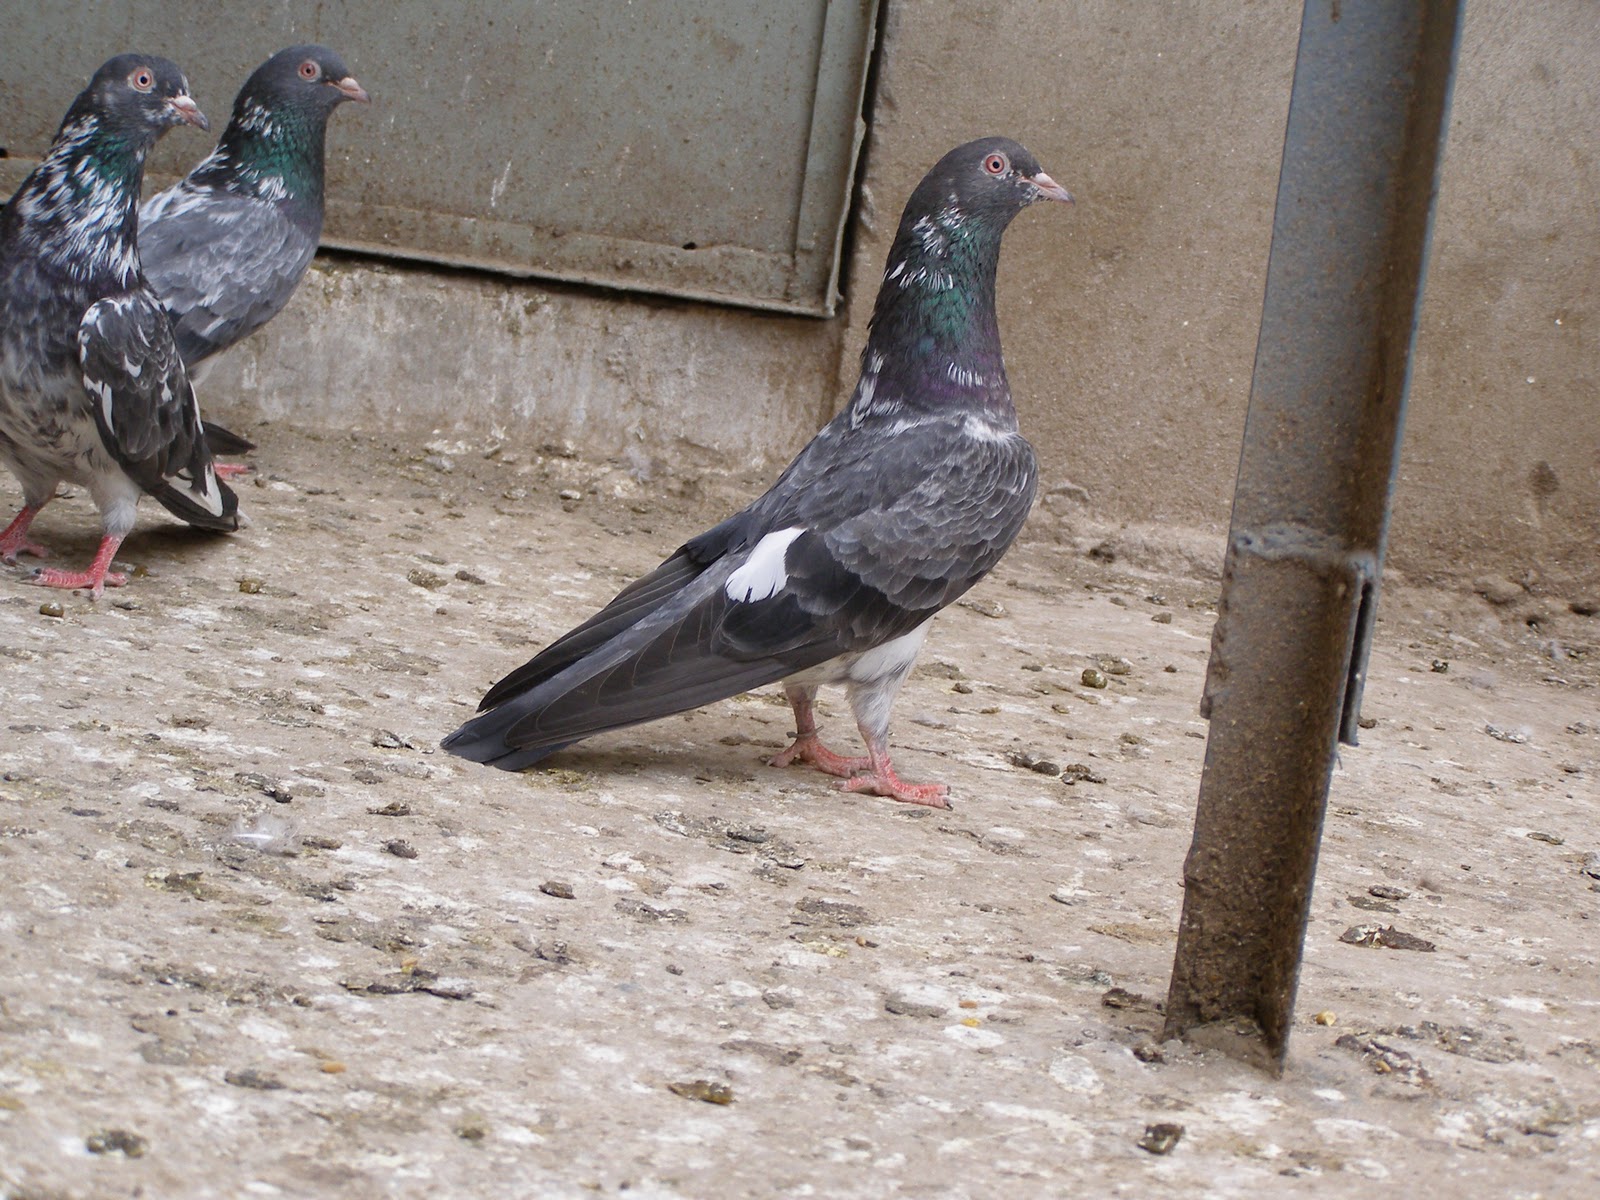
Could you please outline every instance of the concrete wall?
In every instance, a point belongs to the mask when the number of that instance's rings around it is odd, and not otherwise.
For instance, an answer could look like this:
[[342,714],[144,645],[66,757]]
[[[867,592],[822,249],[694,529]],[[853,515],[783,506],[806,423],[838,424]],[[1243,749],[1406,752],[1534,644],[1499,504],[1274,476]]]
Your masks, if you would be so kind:
[[[1009,233],[1000,279],[1002,333],[1022,419],[1044,458],[1045,487],[1071,482],[1087,489],[1094,517],[1225,527],[1248,393],[1301,4],[1294,0],[1201,3],[891,0],[868,170],[871,201],[857,246],[856,279],[875,282],[902,198],[929,162],[958,141],[992,131],[1021,139],[1080,200],[1075,211],[1026,212]],[[1557,587],[1600,584],[1600,164],[1600,12],[1591,0],[1474,0],[1468,5],[1389,561],[1417,574],[1527,574]],[[846,357],[859,351],[872,288],[855,288]]]
[[[954,143],[992,131],[1019,138],[1078,196],[1078,207],[1025,212],[1009,234],[1000,277],[1000,310],[1009,368],[1025,427],[1042,454],[1046,489],[1076,485],[1038,513],[1033,533],[1063,536],[1082,523],[1225,529],[1249,386],[1300,8],[1298,0],[1078,0],[1072,4],[999,0],[889,0],[846,316],[830,324],[477,277],[335,264],[322,268],[288,315],[214,374],[208,393],[322,421],[464,430],[496,423],[529,442],[572,440],[585,454],[741,465],[788,456],[847,392],[899,206],[926,167]],[[1390,560],[1415,575],[1506,575],[1576,592],[1600,587],[1600,344],[1600,165],[1600,25],[1594,0],[1473,0],[1467,14]]]

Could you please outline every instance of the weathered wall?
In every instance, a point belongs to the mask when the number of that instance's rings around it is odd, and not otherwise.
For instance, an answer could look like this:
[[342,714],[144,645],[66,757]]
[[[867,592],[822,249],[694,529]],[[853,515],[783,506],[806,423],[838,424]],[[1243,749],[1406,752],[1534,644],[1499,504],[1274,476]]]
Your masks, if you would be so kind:
[[[1044,458],[1046,487],[1072,482],[1088,490],[1093,517],[1225,527],[1248,393],[1301,4],[1294,0],[1156,4],[1098,0],[1069,4],[895,0],[890,4],[855,279],[875,284],[902,198],[932,160],[956,142],[991,131],[1017,137],[1079,198],[1075,211],[1026,212],[1008,237],[999,296],[1009,369],[1024,423]],[[1392,540],[1391,563],[1419,573],[1531,575],[1559,586],[1600,583],[1600,350],[1595,335],[1600,239],[1595,131],[1600,125],[1600,23],[1590,0],[1477,0],[1468,6]],[[854,288],[847,361],[863,341],[872,286]]]
[[[693,465],[784,459],[849,389],[884,257],[903,200],[927,166],[958,141],[994,131],[1019,138],[1078,196],[1077,208],[1025,212],[1007,238],[999,302],[1013,389],[1044,463],[1045,488],[1083,487],[1087,505],[1055,496],[1030,528],[1047,537],[1086,523],[1225,529],[1249,387],[1300,9],[1299,1],[1017,3],[1012,0],[890,0],[845,319],[826,323],[476,277],[331,264],[265,335],[215,372],[208,393],[226,406],[235,395],[273,415],[314,414],[316,421],[456,430],[499,424],[528,441],[573,440],[586,454],[685,457]],[[1600,588],[1600,423],[1596,410],[1600,200],[1600,26],[1592,0],[1473,0],[1467,18],[1392,539],[1391,563],[1416,574],[1507,575],[1578,592]]]
[[684,469],[744,465],[790,454],[818,427],[828,411],[843,324],[513,280],[467,272],[439,272],[324,255],[317,259],[289,307],[265,330],[219,359],[200,385],[201,403],[215,412],[337,427],[459,434],[501,429],[517,444],[569,443],[587,458],[624,458],[646,473],[661,459]]

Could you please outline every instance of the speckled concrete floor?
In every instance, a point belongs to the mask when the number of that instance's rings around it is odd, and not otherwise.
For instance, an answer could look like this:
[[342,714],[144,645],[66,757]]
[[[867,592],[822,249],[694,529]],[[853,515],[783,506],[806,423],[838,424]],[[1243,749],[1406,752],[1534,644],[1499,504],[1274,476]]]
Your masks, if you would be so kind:
[[[951,782],[951,814],[836,793],[821,775],[763,765],[790,725],[781,700],[760,694],[582,746],[525,778],[460,763],[434,749],[490,682],[758,485],[752,479],[691,483],[510,448],[422,445],[260,428],[259,476],[242,489],[255,525],[235,538],[197,538],[151,511],[122,558],[148,572],[101,601],[46,594],[0,572],[0,1197],[784,1196],[1191,1196],[1420,1194],[1588,1196],[1600,1186],[1600,899],[1583,863],[1600,845],[1600,677],[1592,627],[1573,617],[1560,650],[1475,597],[1399,587],[1388,593],[1366,704],[1377,724],[1336,773],[1288,1075],[1274,1082],[1216,1055],[1156,1044],[1206,727],[1197,717],[1214,586],[1090,561],[1077,543],[1038,536],[940,622],[896,712],[897,761],[908,778]],[[50,508],[36,530],[67,559],[92,550],[94,518],[81,496]],[[1338,940],[1352,925],[1387,923],[1437,944],[1434,952],[1371,949]],[[1017,764],[1030,754],[1081,768],[1073,785]],[[1158,1122],[1184,1127],[1165,1156],[1136,1144]],[[1079,675],[1108,655],[1128,666],[1095,691]]]

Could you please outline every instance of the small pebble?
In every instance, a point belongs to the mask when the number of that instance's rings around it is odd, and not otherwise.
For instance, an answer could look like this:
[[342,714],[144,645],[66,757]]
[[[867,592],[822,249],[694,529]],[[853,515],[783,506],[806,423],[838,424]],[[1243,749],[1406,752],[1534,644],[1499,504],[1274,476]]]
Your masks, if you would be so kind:
[[547,881],[539,886],[540,892],[551,897],[570,900],[575,898],[575,892],[572,886],[568,883],[556,881]]
[[1433,659],[1430,665],[1431,672],[1442,674],[1448,673],[1450,666],[1448,660],[1438,659]]
[[263,585],[263,581],[257,578],[240,578],[238,581],[238,589],[240,593],[247,594],[257,594],[261,592]]
[[1118,656],[1101,656],[1097,661],[1099,667],[1105,674],[1115,676],[1127,676],[1133,673],[1133,665],[1128,659]]
[[485,585],[487,581],[485,578],[467,569],[461,569],[454,574],[457,580],[476,585]]
[[89,1135],[85,1140],[85,1147],[89,1153],[99,1155],[119,1152],[128,1158],[142,1158],[147,1151],[148,1143],[144,1137],[131,1131],[120,1129],[109,1129]]
[[241,1070],[229,1071],[224,1074],[224,1081],[232,1086],[257,1090],[282,1090],[285,1085],[275,1077],[260,1072],[251,1067]]
[[412,584],[430,591],[436,591],[448,585],[448,580],[429,571],[419,568],[415,568],[408,572],[406,578]]
[[691,1081],[668,1083],[668,1089],[679,1096],[721,1106],[730,1105],[734,1099],[732,1086],[722,1082],[698,1079]]
[[957,602],[959,606],[989,618],[996,619],[1002,618],[1007,615],[1003,606],[995,601],[983,599],[963,599]]
[[1170,1152],[1180,1141],[1184,1133],[1184,1128],[1181,1124],[1165,1123],[1146,1125],[1145,1133],[1137,1142],[1138,1147],[1154,1155],[1164,1155]]
[[1161,611],[1152,615],[1151,620],[1153,623],[1164,624],[1171,624],[1173,621],[1173,614],[1168,611]]
[[558,495],[559,499],[570,502],[574,501],[578,501],[582,499],[582,494],[579,490],[571,488],[560,489]]
[[1085,668],[1081,674],[1081,683],[1086,687],[1094,689],[1105,689],[1108,685],[1108,681],[1105,675],[1097,668]]
[[38,610],[41,615],[54,618],[62,618],[64,615],[64,609],[61,603],[56,601],[48,601],[40,604]]
[[417,859],[418,851],[407,841],[403,839],[391,839],[383,843],[383,849],[390,854],[403,859]]
[[1331,1026],[1337,1023],[1337,1019],[1336,1014],[1330,1010],[1322,1010],[1313,1015],[1313,1020],[1317,1025],[1324,1026]]
[[1557,846],[1564,844],[1564,836],[1541,831],[1530,831],[1526,835],[1529,839]]
[[1070,786],[1080,782],[1099,784],[1107,783],[1107,778],[1084,763],[1073,763],[1065,765],[1062,769],[1061,776],[1062,782]]
[[412,815],[412,808],[405,802],[393,801],[380,807],[368,807],[367,812],[372,815],[392,817],[404,817]]
[[1384,884],[1370,886],[1368,890],[1369,895],[1379,899],[1396,901],[1408,899],[1411,894],[1407,889]]
[[1494,739],[1504,742],[1515,744],[1526,744],[1529,740],[1529,732],[1524,729],[1507,729],[1491,723],[1485,725],[1485,732]]

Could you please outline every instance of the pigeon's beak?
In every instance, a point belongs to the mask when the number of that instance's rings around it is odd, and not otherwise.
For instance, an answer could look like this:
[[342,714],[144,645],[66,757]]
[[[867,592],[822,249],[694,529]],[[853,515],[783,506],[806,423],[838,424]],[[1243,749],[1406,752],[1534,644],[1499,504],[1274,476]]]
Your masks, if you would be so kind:
[[205,131],[210,130],[210,123],[192,98],[185,93],[180,93],[168,99],[168,105],[181,121]]
[[1038,189],[1039,198],[1043,198],[1073,204],[1074,200],[1070,193],[1042,170],[1028,179]]
[[330,84],[334,87],[347,99],[365,103],[370,102],[369,94],[362,87],[353,76],[347,76],[338,80],[329,80]]

